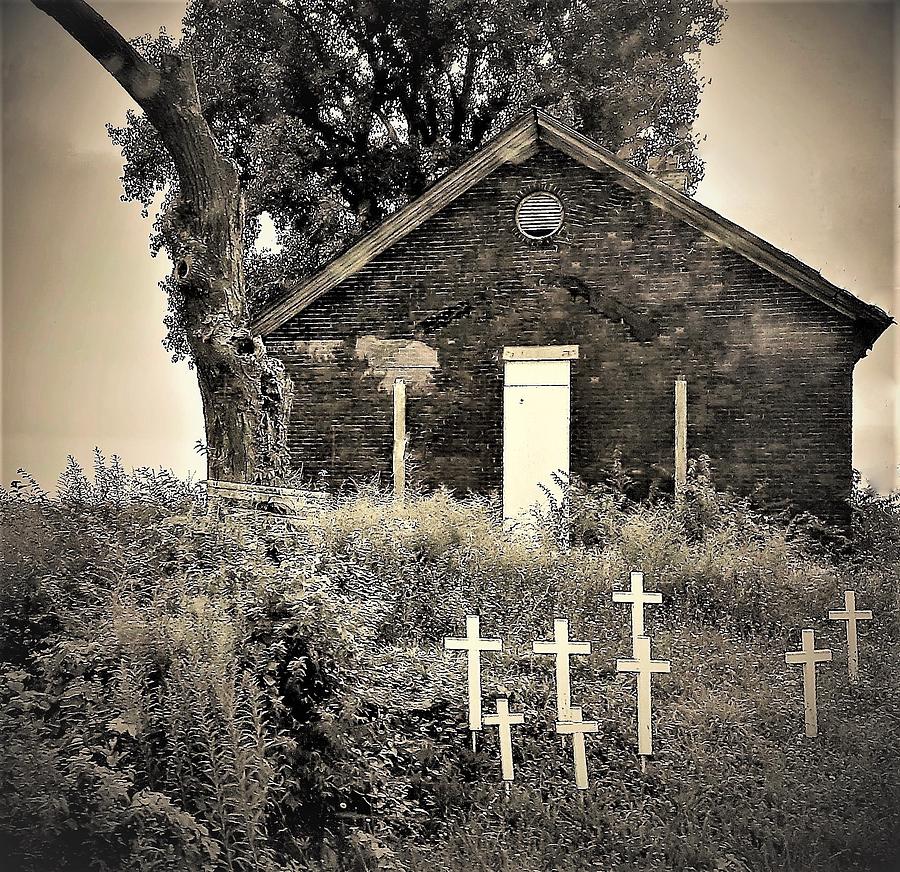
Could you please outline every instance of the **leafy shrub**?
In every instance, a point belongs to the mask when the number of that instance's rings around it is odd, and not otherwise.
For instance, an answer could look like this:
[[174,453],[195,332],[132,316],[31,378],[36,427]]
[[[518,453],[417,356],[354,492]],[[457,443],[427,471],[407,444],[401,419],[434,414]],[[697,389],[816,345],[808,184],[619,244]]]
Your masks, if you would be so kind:
[[[402,505],[373,485],[340,495],[304,520],[233,513],[218,521],[206,515],[200,493],[163,473],[131,475],[98,454],[91,480],[72,462],[53,498],[25,477],[0,502],[4,532],[0,624],[0,848],[14,869],[205,870],[654,870],[870,870],[887,863],[900,846],[900,774],[887,762],[900,756],[897,498],[856,491],[853,540],[831,550],[795,525],[768,520],[744,502],[717,492],[696,467],[682,508],[663,498],[634,503],[623,474],[592,488],[575,481],[538,538],[501,534],[499,505],[492,499],[416,493]],[[462,633],[465,613],[480,613],[484,635],[503,637],[503,653],[484,657],[485,709],[502,693],[528,718],[514,733],[516,780],[508,794],[500,784],[496,730],[485,729],[473,753],[466,725],[463,656],[442,650],[442,636]],[[654,656],[672,660],[672,675],[654,679],[654,733],[659,755],[643,774],[635,756],[634,679],[615,674],[614,662],[631,648],[627,608],[610,602],[635,568],[645,572],[647,587],[664,591],[664,605],[646,610]],[[554,616],[568,616],[573,638],[592,640],[591,656],[572,658],[573,694],[600,731],[587,739],[592,789],[582,794],[572,786],[571,743],[556,736],[552,660],[532,653],[531,640],[550,637]],[[783,664],[804,626],[816,626],[818,644],[833,648],[836,662],[819,677],[821,737],[804,739],[798,671]],[[822,619],[850,585],[877,619],[861,628],[862,682],[847,685],[842,627]]]

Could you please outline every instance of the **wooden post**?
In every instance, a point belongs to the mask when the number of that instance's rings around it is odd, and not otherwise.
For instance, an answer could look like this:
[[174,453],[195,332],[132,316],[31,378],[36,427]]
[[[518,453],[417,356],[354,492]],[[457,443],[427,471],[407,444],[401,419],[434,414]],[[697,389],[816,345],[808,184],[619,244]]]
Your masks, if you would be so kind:
[[405,382],[401,379],[396,379],[393,386],[393,480],[394,498],[399,501],[403,501],[405,497],[405,481],[406,477],[405,460],[406,434],[406,389]]
[[676,379],[675,387],[675,496],[677,504],[683,504],[687,473],[687,380],[681,376]]

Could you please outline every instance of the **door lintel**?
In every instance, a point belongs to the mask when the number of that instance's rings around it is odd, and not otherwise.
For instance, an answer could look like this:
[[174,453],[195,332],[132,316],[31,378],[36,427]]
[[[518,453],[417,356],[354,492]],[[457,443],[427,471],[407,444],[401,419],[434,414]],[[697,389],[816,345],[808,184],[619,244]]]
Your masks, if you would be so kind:
[[579,358],[579,345],[552,345],[550,346],[507,346],[503,348],[503,361],[571,360]]

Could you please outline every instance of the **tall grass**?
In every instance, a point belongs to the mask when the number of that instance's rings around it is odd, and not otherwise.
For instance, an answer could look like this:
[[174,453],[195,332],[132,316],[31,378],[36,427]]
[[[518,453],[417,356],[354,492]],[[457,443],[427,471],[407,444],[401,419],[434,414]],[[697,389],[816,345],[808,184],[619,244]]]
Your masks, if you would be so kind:
[[[588,489],[576,482],[539,540],[503,535],[497,503],[489,499],[415,493],[402,505],[374,486],[339,496],[305,521],[206,515],[201,494],[164,473],[128,473],[98,454],[91,479],[72,462],[53,497],[25,478],[0,501],[4,534],[0,628],[0,849],[14,868],[166,870],[590,870],[594,869],[885,870],[900,846],[900,737],[899,628],[900,500],[857,489],[851,540],[822,540],[814,526],[765,519],[744,502],[721,494],[695,468],[686,505],[630,502],[621,480]],[[500,784],[496,731],[485,730],[473,754],[465,726],[465,669],[460,655],[443,651],[442,636],[458,635],[472,612],[481,614],[483,633],[504,639],[504,651],[484,659],[485,708],[502,692],[527,719],[514,733],[516,781],[508,795]],[[646,609],[654,656],[672,660],[672,674],[654,678],[655,758],[643,774],[635,754],[634,680],[615,674],[614,660],[630,652],[628,611],[610,600],[635,568],[645,572],[647,588],[664,592],[664,605]],[[573,660],[573,697],[600,729],[587,739],[591,790],[574,790],[570,746],[555,734],[552,661],[531,652],[531,641],[550,636],[555,616],[569,617],[574,638],[592,640],[592,654]],[[832,666],[819,670],[821,738],[805,740],[799,677],[782,659],[806,625],[836,654]],[[848,686],[842,628],[823,619],[849,586],[877,618],[861,629],[861,683]]]

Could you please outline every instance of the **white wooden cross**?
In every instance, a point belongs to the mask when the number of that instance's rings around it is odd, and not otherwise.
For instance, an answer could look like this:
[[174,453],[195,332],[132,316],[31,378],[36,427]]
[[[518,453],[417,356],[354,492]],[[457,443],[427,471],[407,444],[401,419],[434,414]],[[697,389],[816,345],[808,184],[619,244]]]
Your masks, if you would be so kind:
[[630,573],[631,591],[612,591],[613,602],[630,602],[632,606],[632,626],[633,656],[637,657],[636,638],[644,635],[644,604],[662,604],[662,594],[657,592],[651,593],[646,593],[643,588],[644,576],[643,572],[634,571]]
[[851,682],[856,683],[858,679],[858,645],[856,624],[858,620],[871,620],[873,616],[872,610],[856,610],[855,591],[847,590],[845,594],[845,610],[830,610],[828,614],[829,620],[841,620],[846,621],[846,631],[848,655],[848,671]]
[[591,653],[591,642],[570,642],[568,636],[568,621],[564,619],[555,619],[554,624],[554,642],[533,641],[533,653],[550,654],[556,654],[557,721],[569,721],[571,702],[569,655],[587,655]]
[[511,725],[519,725],[524,723],[524,714],[511,714],[508,709],[508,698],[499,696],[496,701],[497,715],[485,715],[483,720],[486,725],[497,725],[499,729],[502,777],[504,781],[512,781],[514,777],[511,734]]
[[445,637],[444,644],[446,650],[465,650],[467,654],[468,680],[468,718],[470,731],[480,731],[482,727],[481,680],[481,651],[502,651],[502,643],[501,639],[489,639],[480,637],[479,615],[467,615],[466,620],[466,638]]
[[817,736],[816,666],[820,662],[828,662],[832,660],[832,652],[827,649],[815,650],[815,637],[813,629],[802,629],[802,650],[795,652],[787,652],[784,657],[787,664],[803,665],[803,687],[806,736],[811,737]]
[[617,659],[616,668],[618,672],[637,672],[638,751],[641,756],[652,756],[651,683],[652,673],[669,673],[671,669],[670,661],[657,661],[651,659],[649,637],[641,635],[634,638],[634,659]]
[[557,733],[572,735],[576,788],[583,790],[588,788],[587,768],[584,736],[585,732],[598,732],[598,723],[594,721],[582,721],[582,707],[570,707],[568,711],[568,719],[557,721],[556,728]]

